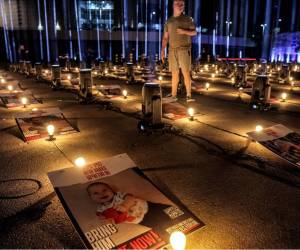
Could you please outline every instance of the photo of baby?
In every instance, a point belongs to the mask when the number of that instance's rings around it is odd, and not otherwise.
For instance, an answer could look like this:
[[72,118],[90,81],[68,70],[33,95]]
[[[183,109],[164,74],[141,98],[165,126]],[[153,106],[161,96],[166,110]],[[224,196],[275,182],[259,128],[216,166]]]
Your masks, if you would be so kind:
[[[168,242],[173,227],[185,225],[185,232],[188,233],[198,228],[201,228],[204,224],[200,221],[188,211],[176,204],[159,191],[153,184],[136,172],[135,169],[128,169],[119,173],[102,178],[98,178],[82,183],[60,187],[58,190],[69,210],[84,234],[107,225],[114,225],[117,232],[109,237],[116,246],[123,244],[152,230],[157,234],[161,242]],[[91,170],[95,175],[95,166]]]

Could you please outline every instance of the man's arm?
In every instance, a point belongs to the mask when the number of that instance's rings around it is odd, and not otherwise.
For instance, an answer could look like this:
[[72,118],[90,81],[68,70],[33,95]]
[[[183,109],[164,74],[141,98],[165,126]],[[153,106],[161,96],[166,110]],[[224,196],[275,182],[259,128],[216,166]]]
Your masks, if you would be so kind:
[[162,44],[161,57],[162,62],[164,63],[165,55],[165,49],[167,46],[169,38],[169,34],[168,32],[164,32],[164,35],[162,40]]

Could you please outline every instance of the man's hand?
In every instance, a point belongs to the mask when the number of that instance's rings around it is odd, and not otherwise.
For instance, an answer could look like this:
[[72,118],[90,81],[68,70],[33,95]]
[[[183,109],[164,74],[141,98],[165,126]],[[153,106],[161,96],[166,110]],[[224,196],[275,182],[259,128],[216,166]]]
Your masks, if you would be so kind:
[[176,29],[177,34],[181,35],[185,35],[186,34],[186,30],[178,28],[177,31]]
[[165,60],[165,51],[164,48],[161,52],[161,58],[163,64]]

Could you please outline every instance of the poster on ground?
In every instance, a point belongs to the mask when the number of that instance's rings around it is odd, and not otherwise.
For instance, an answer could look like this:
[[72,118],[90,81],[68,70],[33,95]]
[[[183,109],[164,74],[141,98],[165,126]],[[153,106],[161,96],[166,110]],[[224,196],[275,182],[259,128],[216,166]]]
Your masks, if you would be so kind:
[[42,103],[36,99],[32,93],[28,91],[23,91],[25,92],[16,93],[0,94],[0,98],[3,104],[8,108],[15,108],[22,107],[25,105],[22,103],[22,99],[25,98],[26,98],[26,105],[37,104]]
[[51,124],[55,127],[55,135],[60,135],[78,132],[69,122],[64,116],[59,108],[48,108],[44,109],[39,109],[34,111],[26,112],[17,115],[16,121],[23,136],[26,141],[31,141],[48,137],[47,126]]
[[274,126],[267,128],[260,132],[252,132],[248,133],[248,136],[273,152],[294,165],[300,167],[300,134],[296,133],[283,125],[279,124]]
[[126,154],[122,154],[79,168],[75,167],[60,170],[48,173],[48,176],[58,196],[73,224],[80,235],[87,248],[98,249],[159,249],[168,243],[170,235],[173,231],[181,231],[187,234],[204,227],[204,223],[189,211],[178,201],[174,201],[170,199],[165,195],[138,169],[133,161]]
[[187,112],[187,108],[183,105],[180,103],[172,101],[171,98],[163,98],[162,108],[163,112],[163,117],[173,120],[177,120],[185,118],[188,118],[189,116]]
[[105,97],[106,98],[116,98],[122,96],[122,93],[120,85],[100,85],[96,87],[99,92],[100,95]]

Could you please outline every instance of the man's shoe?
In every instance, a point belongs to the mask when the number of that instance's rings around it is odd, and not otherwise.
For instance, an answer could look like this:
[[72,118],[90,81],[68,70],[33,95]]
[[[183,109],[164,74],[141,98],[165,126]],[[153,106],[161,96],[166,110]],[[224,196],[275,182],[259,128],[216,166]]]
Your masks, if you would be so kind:
[[196,100],[191,97],[192,96],[187,96],[186,98],[186,102],[194,102]]

